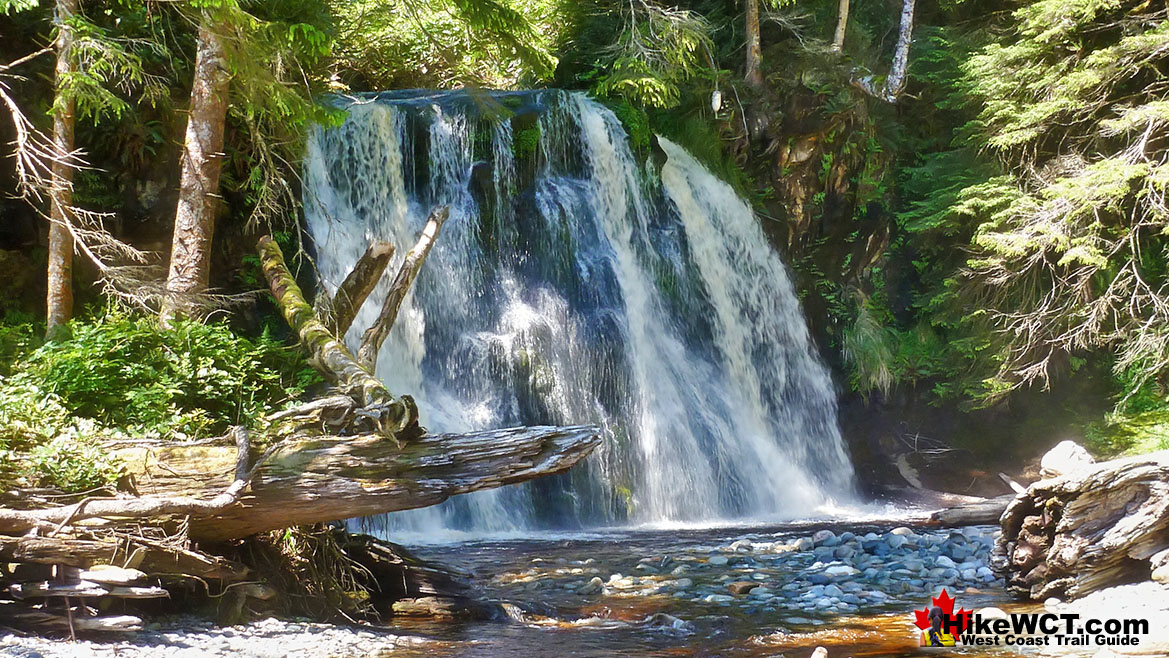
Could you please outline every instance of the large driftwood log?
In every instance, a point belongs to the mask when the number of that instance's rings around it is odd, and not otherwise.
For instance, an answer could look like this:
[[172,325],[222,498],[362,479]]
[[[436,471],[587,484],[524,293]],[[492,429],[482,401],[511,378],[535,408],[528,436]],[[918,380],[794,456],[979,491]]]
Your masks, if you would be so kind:
[[239,581],[248,576],[248,570],[241,564],[209,555],[167,547],[156,542],[142,543],[150,540],[108,538],[97,540],[0,535],[0,563],[28,563],[48,565],[64,565],[81,568],[88,568],[96,564],[123,563],[132,558],[138,569],[151,574],[181,574],[212,580]]
[[220,493],[210,498],[192,497],[181,492],[171,496],[144,496],[125,498],[85,498],[73,505],[36,510],[13,510],[0,508],[0,532],[21,532],[34,529],[51,529],[54,533],[67,524],[92,518],[111,517],[135,519],[179,515],[208,515],[235,504],[257,469],[269,453],[262,455],[255,465],[249,467],[249,444],[247,431],[241,427],[234,427],[231,433],[235,441],[234,478]]
[[240,504],[212,516],[191,519],[190,537],[207,540],[236,538],[268,530],[435,505],[454,495],[502,486],[565,471],[587,456],[602,438],[595,426],[571,427],[525,427],[460,434],[426,435],[400,450],[379,436],[337,437],[312,437],[282,445],[261,467],[248,493],[241,497]]
[[[189,536],[196,541],[237,539],[264,531],[435,505],[454,495],[506,485],[564,471],[589,454],[602,438],[595,426],[570,427],[524,427],[459,434],[426,435],[402,448],[377,433],[355,436],[309,436],[284,440],[251,476],[251,488],[229,507],[190,505],[179,512],[189,516]],[[159,444],[154,446],[138,445],[118,451],[144,497],[131,499],[101,499],[88,503],[89,516],[123,516],[139,504],[154,505],[152,501],[195,498],[192,493],[206,490],[213,501],[226,486],[236,455],[235,447],[210,445],[182,446]],[[0,532],[17,532],[72,518],[72,506],[38,510],[7,510],[0,518]]]
[[1002,532],[996,544],[991,564],[1007,577],[1009,590],[1037,599],[1060,595],[1073,599],[1110,586],[1152,578],[1166,580],[1169,563],[1169,450],[1157,453],[1096,464],[1085,464],[1068,473],[1034,483],[1012,501],[1002,516]]

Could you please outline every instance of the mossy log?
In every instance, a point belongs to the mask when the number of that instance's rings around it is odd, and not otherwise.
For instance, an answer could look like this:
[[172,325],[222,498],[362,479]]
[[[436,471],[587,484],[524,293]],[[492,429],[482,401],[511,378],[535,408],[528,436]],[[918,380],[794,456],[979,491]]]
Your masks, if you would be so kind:
[[1008,578],[1008,590],[1038,600],[1057,595],[1074,599],[1111,586],[1149,579],[1169,581],[1169,450],[1157,453],[1095,464],[1088,464],[1070,473],[1036,482],[1011,502],[1001,518],[1002,531],[994,550],[991,564]]
[[287,267],[282,251],[277,243],[268,236],[262,236],[257,245],[263,270],[269,282],[271,291],[284,317],[315,361],[315,366],[345,392],[366,406],[384,405],[399,428],[404,427],[407,419],[407,407],[399,400],[395,400],[381,382],[359,364],[342,341],[332,333],[307,302],[302,291]]

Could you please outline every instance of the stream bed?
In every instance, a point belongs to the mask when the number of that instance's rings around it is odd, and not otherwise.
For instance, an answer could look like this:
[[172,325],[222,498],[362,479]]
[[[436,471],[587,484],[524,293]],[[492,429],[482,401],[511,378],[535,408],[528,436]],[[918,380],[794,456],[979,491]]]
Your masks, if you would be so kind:
[[[810,656],[817,646],[827,647],[830,656],[938,655],[918,648],[913,610],[924,608],[943,586],[957,601],[956,608],[1017,608],[986,564],[996,527],[949,529],[863,524],[831,525],[820,524],[704,529],[633,529],[409,546],[421,557],[464,568],[489,599],[506,602],[516,623],[395,621],[395,631],[427,635],[426,656],[774,656]],[[957,649],[964,655],[989,655],[985,649]],[[992,655],[1016,655],[1001,649]]]

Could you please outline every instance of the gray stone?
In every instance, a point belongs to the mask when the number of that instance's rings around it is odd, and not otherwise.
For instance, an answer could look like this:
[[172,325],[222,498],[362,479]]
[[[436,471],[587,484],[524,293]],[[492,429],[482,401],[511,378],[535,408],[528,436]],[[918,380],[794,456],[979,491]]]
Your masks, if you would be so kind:
[[587,583],[577,589],[577,593],[583,595],[589,595],[598,593],[602,591],[604,583],[600,577],[594,577]]
[[1056,445],[1043,456],[1040,463],[1040,473],[1042,477],[1048,478],[1072,475],[1091,467],[1095,462],[1094,458],[1081,446],[1071,440],[1065,440]]
[[837,539],[835,533],[830,530],[824,529],[814,532],[811,538],[814,544],[821,545],[832,539]]

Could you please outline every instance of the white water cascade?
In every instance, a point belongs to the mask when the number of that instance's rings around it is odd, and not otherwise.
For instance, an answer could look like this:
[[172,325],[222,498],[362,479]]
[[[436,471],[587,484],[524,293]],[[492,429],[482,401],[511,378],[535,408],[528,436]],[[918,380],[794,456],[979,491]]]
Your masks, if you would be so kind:
[[[480,94],[410,91],[345,100],[349,118],[340,127],[318,130],[310,137],[305,172],[305,210],[321,278],[331,293],[374,237],[390,240],[405,252],[434,204],[449,204],[452,212],[380,356],[377,371],[392,391],[416,396],[425,426],[441,432],[531,424],[596,423],[607,437],[597,453],[568,474],[495,491],[462,496],[436,508],[390,515],[382,521],[398,531],[441,527],[486,532],[626,523],[664,524],[795,518],[852,498],[853,473],[839,433],[832,384],[815,352],[789,276],[746,203],[677,144],[659,136],[659,151],[635,158],[620,122],[611,112],[582,94],[553,91]],[[378,303],[366,304],[346,339],[352,344],[375,317]]]

